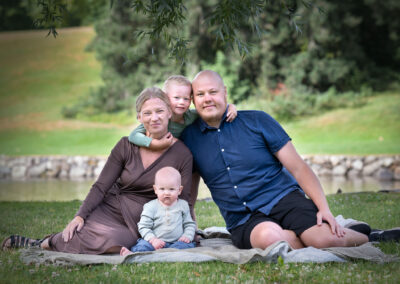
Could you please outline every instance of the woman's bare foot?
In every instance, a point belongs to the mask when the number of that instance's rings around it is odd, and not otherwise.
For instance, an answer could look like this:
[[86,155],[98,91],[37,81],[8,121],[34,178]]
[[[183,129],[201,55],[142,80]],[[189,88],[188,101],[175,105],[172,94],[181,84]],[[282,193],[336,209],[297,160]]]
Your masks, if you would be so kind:
[[130,250],[125,247],[122,247],[120,251],[120,255],[123,256],[124,256],[128,255],[133,254]]

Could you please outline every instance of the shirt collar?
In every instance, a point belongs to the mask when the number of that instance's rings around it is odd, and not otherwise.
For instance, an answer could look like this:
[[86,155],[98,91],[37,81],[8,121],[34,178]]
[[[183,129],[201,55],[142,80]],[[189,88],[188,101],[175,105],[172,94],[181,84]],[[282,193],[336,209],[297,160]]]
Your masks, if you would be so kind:
[[[216,129],[215,127],[209,126],[199,115],[199,126],[201,131],[203,132],[207,129]],[[227,105],[226,109],[223,115],[221,121],[221,125],[223,121],[225,121],[227,115],[228,105]]]

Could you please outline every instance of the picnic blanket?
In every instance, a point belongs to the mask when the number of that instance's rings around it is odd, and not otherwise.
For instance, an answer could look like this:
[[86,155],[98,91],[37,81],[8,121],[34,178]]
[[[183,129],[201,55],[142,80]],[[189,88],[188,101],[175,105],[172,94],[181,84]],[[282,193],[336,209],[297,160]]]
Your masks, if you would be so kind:
[[184,250],[170,249],[164,249],[151,252],[139,252],[128,256],[110,255],[98,255],[76,254],[48,251],[35,248],[23,249],[20,255],[23,262],[27,264],[35,263],[67,266],[74,265],[115,264],[158,262],[195,262],[218,261],[237,264],[241,264],[259,261],[268,262],[276,262],[281,258],[285,263],[294,262],[345,262],[349,260],[364,260],[381,263],[385,262],[400,261],[397,256],[389,255],[385,254],[371,243],[367,243],[357,247],[337,247],[322,249],[318,249],[311,247],[296,250],[291,248],[289,244],[283,241],[275,243],[264,250],[260,249],[239,249],[232,245],[229,232],[225,228],[219,227],[212,227],[199,231],[201,238],[199,247]]

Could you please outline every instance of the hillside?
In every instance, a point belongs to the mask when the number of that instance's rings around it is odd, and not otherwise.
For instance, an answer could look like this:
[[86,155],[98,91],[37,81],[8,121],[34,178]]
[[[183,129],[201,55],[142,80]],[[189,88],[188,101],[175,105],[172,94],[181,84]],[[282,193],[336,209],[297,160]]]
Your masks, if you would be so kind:
[[[66,120],[61,115],[62,106],[70,105],[89,93],[90,89],[101,85],[100,72],[101,68],[93,53],[86,52],[85,48],[94,36],[93,28],[59,29],[59,36],[55,39],[51,37],[45,37],[47,31],[0,32],[0,154],[14,155],[43,154],[57,154],[106,155],[121,136],[129,134],[135,122],[134,113],[130,114],[132,118],[127,120],[127,114],[102,115],[90,121],[82,119]],[[386,93],[370,97],[367,104],[357,109],[339,109],[321,115],[284,124],[285,128],[293,139],[295,145],[301,154],[323,153],[330,154],[387,154],[400,153],[400,93]]]

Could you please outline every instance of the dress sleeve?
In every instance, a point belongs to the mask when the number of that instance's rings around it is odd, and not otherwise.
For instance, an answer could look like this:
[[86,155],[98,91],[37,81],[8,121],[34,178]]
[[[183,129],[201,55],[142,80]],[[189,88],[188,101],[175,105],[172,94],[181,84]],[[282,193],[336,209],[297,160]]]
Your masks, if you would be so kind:
[[192,241],[193,241],[195,233],[196,228],[196,224],[191,217],[190,210],[187,202],[182,202],[183,212],[183,235],[181,236],[184,236],[188,238]]
[[130,133],[128,140],[132,143],[138,146],[145,147],[149,147],[153,139],[145,135],[146,134],[146,130],[143,125],[144,124],[140,124],[139,126]]
[[128,144],[127,138],[122,138],[116,145],[112,150],[107,160],[105,165],[98,178],[91,188],[87,196],[83,202],[80,208],[75,216],[79,216],[85,219],[89,216],[92,211],[101,203],[105,196],[108,191],[120,176],[124,167],[125,163],[125,158],[124,144]]
[[156,236],[153,231],[154,225],[154,213],[155,211],[152,205],[153,204],[149,202],[144,205],[140,220],[138,224],[138,229],[140,234],[144,240],[148,241]]

